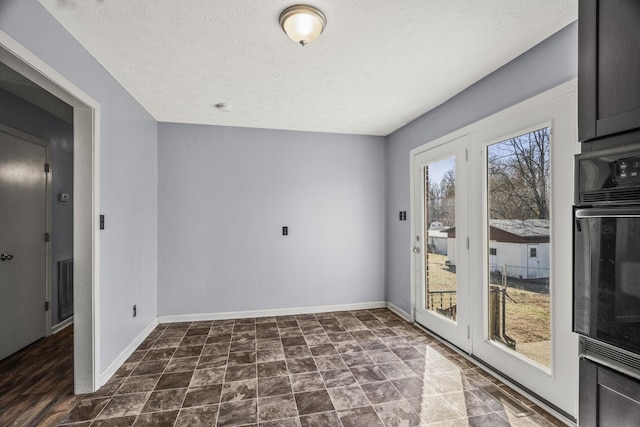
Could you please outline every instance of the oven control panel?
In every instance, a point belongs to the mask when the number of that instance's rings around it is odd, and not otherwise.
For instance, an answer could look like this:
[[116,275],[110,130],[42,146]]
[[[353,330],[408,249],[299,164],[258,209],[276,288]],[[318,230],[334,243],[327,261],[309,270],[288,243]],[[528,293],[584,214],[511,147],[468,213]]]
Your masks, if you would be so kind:
[[580,153],[576,157],[576,171],[575,204],[583,206],[626,205],[640,205],[640,143],[603,150]]
[[630,158],[615,160],[613,171],[614,175],[613,178],[617,185],[640,184],[640,157],[632,157]]

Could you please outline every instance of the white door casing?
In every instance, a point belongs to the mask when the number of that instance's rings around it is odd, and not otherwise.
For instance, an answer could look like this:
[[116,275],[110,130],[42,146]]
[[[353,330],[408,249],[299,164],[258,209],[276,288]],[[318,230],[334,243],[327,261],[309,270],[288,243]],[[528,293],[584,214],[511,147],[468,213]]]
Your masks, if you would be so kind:
[[[522,104],[497,114],[502,116],[491,125],[469,133],[470,142],[470,172],[472,177],[471,204],[473,211],[480,213],[471,219],[471,270],[478,272],[471,286],[471,299],[484,302],[482,308],[474,310],[472,320],[473,355],[477,357],[545,400],[572,416],[576,416],[577,400],[577,362],[578,358],[577,337],[571,332],[572,318],[572,238],[573,158],[578,150],[577,133],[577,107],[575,85],[563,85]],[[551,307],[551,366],[548,370],[518,353],[488,338],[488,276],[489,254],[487,218],[487,175],[486,146],[546,126],[551,128],[550,142],[551,210],[551,236],[549,252],[551,272],[549,279]],[[527,267],[536,267],[540,257],[541,245],[527,245],[526,250]],[[530,251],[535,247],[538,258],[531,258]]]
[[[460,140],[468,141],[468,163],[465,167],[468,177],[466,190],[469,246],[466,263],[468,270],[466,283],[459,277],[458,290],[467,289],[468,320],[470,339],[466,347],[457,332],[438,327],[438,322],[420,321],[420,303],[423,298],[421,286],[423,279],[419,257],[412,255],[412,305],[415,311],[414,318],[426,327],[485,363],[507,378],[529,390],[532,398],[538,396],[574,418],[577,414],[577,393],[578,353],[577,337],[572,332],[572,274],[571,261],[572,245],[573,155],[578,152],[576,81],[573,80],[415,149],[410,153],[411,181],[411,210],[415,218],[420,216],[420,190],[416,188],[416,171],[420,156],[433,156],[438,159],[437,149],[446,152],[447,144]],[[491,257],[487,223],[486,146],[547,125],[552,127],[551,144],[551,176],[552,184],[551,221],[552,235],[549,247],[537,246],[538,261],[543,252],[550,252],[551,336],[551,369],[545,369],[517,353],[488,339],[488,265]],[[420,227],[421,217],[412,221],[411,250]],[[463,206],[458,204],[456,215],[462,215]],[[459,306],[458,317],[464,316]],[[464,240],[457,238],[458,247]],[[530,254],[527,247],[527,260]]]
[[100,386],[100,312],[99,295],[100,283],[100,240],[98,230],[98,217],[100,210],[100,104],[50,66],[4,32],[0,30],[0,61],[40,86],[73,107],[74,147],[74,304],[74,390],[76,394],[96,391]]

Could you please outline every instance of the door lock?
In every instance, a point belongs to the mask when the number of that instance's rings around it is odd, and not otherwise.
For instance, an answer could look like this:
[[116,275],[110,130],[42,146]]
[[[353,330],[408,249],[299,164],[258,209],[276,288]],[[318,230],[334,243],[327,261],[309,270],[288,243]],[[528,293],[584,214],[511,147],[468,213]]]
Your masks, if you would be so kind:
[[0,255],[0,261],[11,261],[13,259],[13,255],[4,253],[3,253],[1,254]]
[[412,250],[414,254],[419,254],[420,252],[420,248],[419,246],[415,246]]

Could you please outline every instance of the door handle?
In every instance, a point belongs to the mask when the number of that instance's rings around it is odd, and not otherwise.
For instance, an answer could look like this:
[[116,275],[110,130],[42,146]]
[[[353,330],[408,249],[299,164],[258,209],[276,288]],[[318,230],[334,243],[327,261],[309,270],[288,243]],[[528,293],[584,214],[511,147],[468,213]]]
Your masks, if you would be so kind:
[[1,255],[0,253],[0,261],[11,261],[13,259],[13,255],[11,254],[2,253]]
[[412,250],[414,254],[419,254],[420,252],[420,248],[419,246],[415,246]]

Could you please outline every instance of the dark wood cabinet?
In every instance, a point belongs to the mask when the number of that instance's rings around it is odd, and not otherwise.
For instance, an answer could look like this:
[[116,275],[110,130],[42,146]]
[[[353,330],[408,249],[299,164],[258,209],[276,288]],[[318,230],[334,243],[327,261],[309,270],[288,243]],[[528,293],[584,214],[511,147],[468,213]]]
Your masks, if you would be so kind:
[[609,426],[624,427],[629,426],[637,427],[640,423],[640,382],[632,378],[586,359],[582,358],[580,362],[580,381],[578,426],[583,427],[605,427]]
[[579,0],[579,67],[578,71],[579,119],[579,139],[583,142],[623,132],[640,129],[640,0]]

